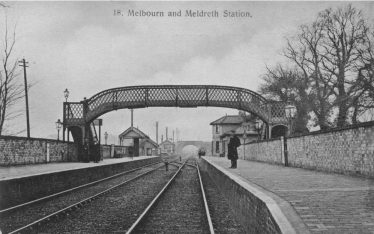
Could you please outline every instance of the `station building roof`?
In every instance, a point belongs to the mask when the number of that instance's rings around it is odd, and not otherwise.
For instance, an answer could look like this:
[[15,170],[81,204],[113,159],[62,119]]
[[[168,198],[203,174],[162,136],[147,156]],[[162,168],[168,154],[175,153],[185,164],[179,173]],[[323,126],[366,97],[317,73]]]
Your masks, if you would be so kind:
[[239,115],[226,115],[210,123],[210,125],[227,125],[236,124],[238,125],[242,123],[243,121],[243,117]]
[[130,127],[127,129],[119,135],[119,138],[127,139],[140,138],[145,139],[143,138],[148,138],[150,137],[143,132],[137,128],[133,127]]

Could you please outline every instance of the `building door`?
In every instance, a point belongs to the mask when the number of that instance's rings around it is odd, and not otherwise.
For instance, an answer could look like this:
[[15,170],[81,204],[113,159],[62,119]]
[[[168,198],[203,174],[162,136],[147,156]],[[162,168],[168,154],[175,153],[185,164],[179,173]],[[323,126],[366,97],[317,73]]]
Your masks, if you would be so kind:
[[224,158],[226,155],[226,141],[222,141],[222,152]]
[[133,150],[134,154],[132,155],[137,156],[139,156],[139,138],[135,138],[133,139],[134,141],[134,146]]

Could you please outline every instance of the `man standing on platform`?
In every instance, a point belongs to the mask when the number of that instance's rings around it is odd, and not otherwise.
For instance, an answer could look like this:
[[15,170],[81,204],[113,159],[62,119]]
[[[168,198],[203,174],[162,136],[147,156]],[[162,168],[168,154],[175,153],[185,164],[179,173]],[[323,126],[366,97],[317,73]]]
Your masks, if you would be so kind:
[[231,167],[229,168],[237,168],[237,160],[238,158],[237,147],[239,147],[241,143],[240,144],[240,139],[236,136],[234,131],[231,131],[232,135],[230,136],[230,140],[228,144],[228,159],[231,160]]

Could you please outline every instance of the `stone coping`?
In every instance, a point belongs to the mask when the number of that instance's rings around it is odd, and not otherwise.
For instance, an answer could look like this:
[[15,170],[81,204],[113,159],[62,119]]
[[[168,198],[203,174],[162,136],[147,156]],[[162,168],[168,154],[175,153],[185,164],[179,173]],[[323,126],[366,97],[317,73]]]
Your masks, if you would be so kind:
[[69,141],[65,140],[66,141],[61,140],[45,138],[41,138],[29,137],[31,138],[26,137],[16,136],[2,135],[1,137],[0,135],[0,139],[9,140],[18,140],[41,141],[50,142],[61,143],[65,143],[74,144],[74,142],[73,141]]
[[362,128],[374,127],[374,121],[368,121],[370,122],[366,122],[349,125],[341,127],[330,128],[325,130],[320,130],[307,133],[303,134],[296,134],[286,137],[289,138],[296,138],[300,137],[311,136],[315,135],[333,133],[348,130]]
[[105,159],[98,163],[88,162],[90,163],[80,162],[61,162],[51,163],[35,164],[23,165],[8,167],[0,167],[0,181],[4,181],[23,178],[34,176],[38,176],[46,174],[51,174],[64,171],[69,171],[78,170],[86,168],[106,166],[108,165],[125,163],[130,161],[134,161],[148,159],[157,157],[159,156],[139,156],[135,157],[115,158]]
[[251,193],[266,204],[267,207],[280,229],[282,233],[290,234],[299,233],[303,233],[308,234],[310,232],[304,223],[293,208],[290,203],[273,193],[245,179],[240,176],[228,171],[222,167],[216,164],[205,157],[201,158],[210,164],[218,170],[219,170],[232,180]]

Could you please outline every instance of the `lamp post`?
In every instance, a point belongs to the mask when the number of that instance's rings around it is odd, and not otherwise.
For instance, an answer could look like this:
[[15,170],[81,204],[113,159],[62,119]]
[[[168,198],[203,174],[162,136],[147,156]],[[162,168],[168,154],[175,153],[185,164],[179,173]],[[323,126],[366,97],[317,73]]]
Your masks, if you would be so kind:
[[284,137],[284,151],[285,165],[287,168],[288,164],[288,153],[287,140],[287,136],[291,135],[292,131],[292,121],[296,114],[296,107],[289,102],[288,103],[285,107],[285,112],[286,118],[288,122],[288,132]]
[[106,132],[104,133],[105,141],[105,145],[107,145],[108,133]]
[[247,127],[249,126],[245,126],[244,128],[243,137],[243,156],[244,160],[246,156],[245,153],[245,149],[246,145],[245,147],[247,135]]
[[67,100],[69,96],[69,90],[66,88],[64,92],[65,101],[67,102]]
[[[65,110],[66,104],[64,104],[64,116],[63,131],[63,140],[65,143],[65,132],[67,128],[66,129],[65,122],[66,115]],[[65,102],[66,103],[68,99],[69,95],[69,90],[66,88],[64,92]],[[67,133],[67,139],[69,142],[69,130]]]
[[285,107],[285,112],[286,118],[288,122],[288,134],[286,135],[291,135],[292,131],[292,121],[296,114],[296,107],[289,102]]
[[58,132],[58,136],[57,139],[59,142],[59,132],[62,126],[62,123],[59,118],[56,123],[54,124],[56,124],[56,128]]
[[258,140],[260,140],[260,132],[262,127],[262,123],[258,118],[255,123],[255,127],[258,135]]

